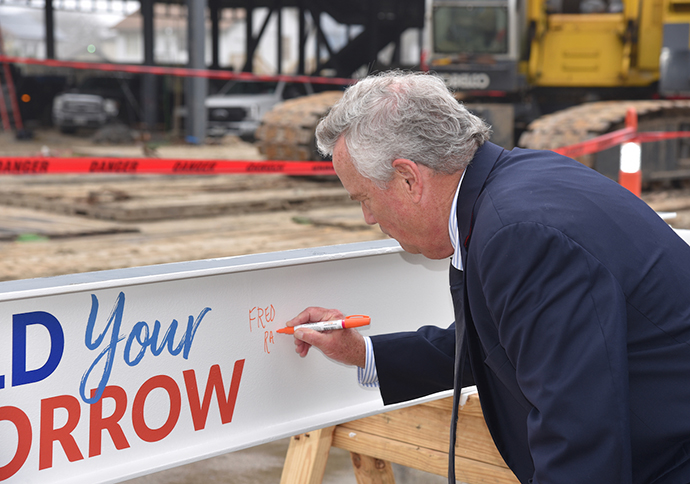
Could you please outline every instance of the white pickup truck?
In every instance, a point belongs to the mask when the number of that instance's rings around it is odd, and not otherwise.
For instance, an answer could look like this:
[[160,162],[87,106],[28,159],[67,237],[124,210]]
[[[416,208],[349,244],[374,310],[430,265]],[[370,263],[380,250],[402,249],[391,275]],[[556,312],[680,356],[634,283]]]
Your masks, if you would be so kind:
[[64,93],[55,97],[53,103],[53,123],[64,133],[74,132],[77,128],[84,127],[98,128],[104,125],[110,120],[116,117],[118,113],[117,103],[111,99],[106,99],[99,95],[75,93]]
[[79,86],[56,96],[53,101],[52,117],[54,125],[63,132],[74,132],[79,128],[99,128],[115,119],[124,108],[127,114],[129,108],[138,110],[138,103],[132,91],[135,87],[129,78],[119,77],[88,77]]
[[233,80],[225,84],[217,94],[208,97],[205,103],[208,118],[207,125],[207,134],[212,137],[218,137],[230,134],[247,139],[253,138],[255,131],[259,125],[264,114],[273,108],[276,104],[286,100],[314,93],[311,84],[303,83],[279,81],[275,82],[250,82]]

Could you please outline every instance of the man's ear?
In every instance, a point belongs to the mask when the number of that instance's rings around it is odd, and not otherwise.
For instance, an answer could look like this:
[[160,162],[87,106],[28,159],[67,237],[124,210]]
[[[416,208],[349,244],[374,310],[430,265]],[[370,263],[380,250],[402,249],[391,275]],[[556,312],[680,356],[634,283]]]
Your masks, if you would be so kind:
[[395,169],[395,173],[394,177],[396,181],[402,183],[404,191],[412,197],[413,201],[417,202],[421,199],[424,186],[424,181],[421,170],[417,164],[410,160],[401,158],[393,161],[392,165]]

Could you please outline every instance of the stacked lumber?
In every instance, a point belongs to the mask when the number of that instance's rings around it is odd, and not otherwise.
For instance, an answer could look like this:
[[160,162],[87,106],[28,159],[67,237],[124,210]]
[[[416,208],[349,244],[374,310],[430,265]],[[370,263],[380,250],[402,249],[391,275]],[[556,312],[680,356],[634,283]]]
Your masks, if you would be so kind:
[[19,279],[248,254],[380,239],[386,237],[379,229],[365,224],[358,204],[352,201],[335,177],[319,179],[288,177],[282,175],[189,177],[108,175],[82,176],[54,176],[0,178],[0,280]]

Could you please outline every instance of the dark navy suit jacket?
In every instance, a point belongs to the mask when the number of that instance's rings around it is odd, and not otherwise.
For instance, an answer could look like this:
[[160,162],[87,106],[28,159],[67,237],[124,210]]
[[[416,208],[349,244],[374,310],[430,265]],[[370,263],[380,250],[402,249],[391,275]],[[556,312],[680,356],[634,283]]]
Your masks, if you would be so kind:
[[[686,484],[690,482],[690,247],[642,201],[620,186],[579,163],[553,153],[516,149],[508,151],[486,142],[467,169],[458,199],[458,223],[463,246],[464,282],[451,271],[453,299],[467,311],[455,307],[459,329],[466,325],[465,341],[472,377],[478,388],[487,424],[504,459],[522,483],[585,483]],[[388,404],[454,387],[455,325],[447,329],[425,327],[416,332],[377,336],[372,338],[383,400]]]

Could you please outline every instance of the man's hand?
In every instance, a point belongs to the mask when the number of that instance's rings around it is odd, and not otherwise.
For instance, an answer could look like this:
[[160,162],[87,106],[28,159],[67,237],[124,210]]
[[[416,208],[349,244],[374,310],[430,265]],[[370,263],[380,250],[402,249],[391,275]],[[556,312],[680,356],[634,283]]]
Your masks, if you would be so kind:
[[[364,339],[356,329],[349,329],[320,332],[308,329],[296,329],[294,335],[295,339],[296,351],[301,357],[305,357],[312,345],[321,350],[328,357],[343,364],[365,367],[366,354]],[[345,317],[339,310],[316,307],[310,307],[301,312],[298,316],[287,322],[286,326],[297,326],[302,324],[341,319]]]

